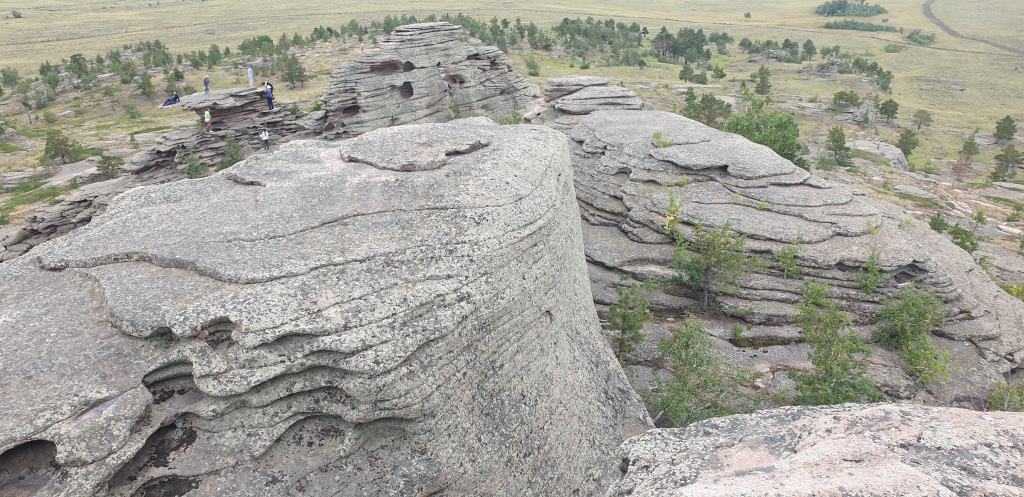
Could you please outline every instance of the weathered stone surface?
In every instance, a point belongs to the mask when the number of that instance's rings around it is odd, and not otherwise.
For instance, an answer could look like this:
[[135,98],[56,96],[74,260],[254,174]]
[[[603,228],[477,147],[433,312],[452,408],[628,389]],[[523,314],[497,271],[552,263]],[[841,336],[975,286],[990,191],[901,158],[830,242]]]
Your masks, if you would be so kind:
[[657,429],[627,441],[620,449],[625,476],[607,495],[615,496],[809,496],[977,495],[1024,496],[1024,446],[1021,439],[1024,414],[974,411],[898,404],[846,405],[831,407],[788,407],[703,421],[682,429]]
[[504,53],[494,47],[469,45],[456,40],[463,28],[444,22],[418,24],[398,27],[390,36],[382,39],[377,50],[366,53],[334,71],[321,99],[325,113],[322,126],[323,136],[329,138],[354,136],[376,128],[412,123],[443,122],[453,117],[452,105],[457,104],[462,117],[484,116],[496,119],[526,105],[532,99],[540,96],[540,89],[513,71]]
[[[449,124],[391,128],[342,143],[295,141],[270,154],[261,154],[210,177],[136,189],[124,193],[88,226],[37,247],[32,256],[0,265],[0,462],[0,485],[30,486],[37,495],[234,495],[544,495],[598,495],[618,476],[613,447],[650,427],[650,420],[601,336],[589,289],[565,137],[540,126],[503,126],[466,119]],[[453,156],[434,170],[402,171],[343,160],[341,150],[370,150],[395,145],[411,150],[459,134],[489,145]]]
[[[899,285],[911,282],[944,298],[949,321],[937,334],[951,337],[966,348],[959,355],[966,369],[951,375],[951,381],[930,388],[929,399],[944,403],[981,401],[1003,372],[1021,366],[1016,357],[1024,354],[1024,306],[1001,291],[967,254],[895,206],[808,174],[766,148],[673,114],[647,111],[607,111],[548,122],[551,127],[567,132],[573,143],[574,179],[584,225],[585,248],[589,261],[600,268],[590,270],[596,303],[614,304],[621,273],[641,280],[672,275],[673,239],[663,234],[670,195],[679,202],[677,233],[685,237],[696,223],[718,228],[728,223],[734,231],[748,236],[748,249],[768,262],[768,267],[742,280],[739,293],[718,298],[725,312],[754,324],[781,328],[778,333],[759,331],[760,343],[771,343],[770,337],[799,342],[802,338],[789,339],[802,279],[820,280],[837,288],[835,296],[859,324],[872,323],[884,297],[896,296]],[[891,277],[874,294],[865,295],[854,278],[873,250],[878,252],[883,271]],[[790,245],[798,244],[797,265],[803,271],[800,279],[784,278],[773,254]],[[652,310],[685,313],[692,301],[658,292],[651,297]],[[880,387],[899,396],[920,392],[901,383],[898,373],[883,371],[873,377]],[[970,340],[992,340],[991,363],[981,368],[969,354]],[[804,349],[787,360],[766,362],[770,368],[808,366]],[[746,364],[743,351],[725,354],[733,363]],[[657,132],[672,145],[658,147],[651,137]]]
[[941,199],[932,193],[925,191],[912,185],[898,185],[893,188],[894,192],[908,194],[917,197],[935,201],[941,201]]
[[894,168],[903,171],[909,171],[909,165],[905,155],[901,150],[891,143],[881,141],[855,140],[847,145],[851,148],[866,151],[877,154],[887,161]]

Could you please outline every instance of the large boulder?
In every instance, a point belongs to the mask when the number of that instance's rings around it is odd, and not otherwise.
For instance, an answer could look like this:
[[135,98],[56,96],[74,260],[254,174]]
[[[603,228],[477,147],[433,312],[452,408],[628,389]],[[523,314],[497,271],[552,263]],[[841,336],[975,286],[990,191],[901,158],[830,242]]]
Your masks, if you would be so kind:
[[540,96],[540,90],[514,71],[503,52],[495,47],[470,45],[457,40],[463,28],[444,22],[400,26],[380,41],[379,50],[368,52],[336,69],[331,75],[328,87],[321,98],[324,112],[323,135],[327,138],[354,136],[376,128],[419,122],[443,122],[454,117],[484,116],[497,119],[527,105],[532,99]]
[[[837,288],[836,297],[865,329],[860,332],[866,337],[884,298],[895,296],[901,285],[912,282],[944,299],[949,319],[931,338],[939,348],[948,348],[958,359],[949,382],[923,389],[921,385],[908,389],[880,380],[878,385],[903,397],[942,403],[983,402],[1001,376],[1021,366],[1024,355],[1024,304],[999,289],[969,255],[900,208],[809,174],[766,147],[667,112],[617,110],[546,121],[548,125],[566,132],[572,141],[574,177],[582,216],[585,246],[597,303],[607,305],[616,302],[615,286],[623,284],[609,268],[640,280],[674,274],[667,266],[672,260],[673,239],[664,233],[671,197],[680,203],[675,233],[684,236],[699,222],[714,229],[729,224],[734,231],[748,236],[748,249],[770,264],[742,281],[739,293],[720,297],[724,313],[751,323],[791,330],[803,279],[825,282]],[[883,272],[890,277],[874,294],[861,293],[856,277],[873,252],[878,254]],[[799,278],[787,278],[773,255],[790,245],[800,248],[795,258],[802,273]],[[694,303],[685,298],[653,298],[656,310],[686,314]],[[879,362],[877,377],[909,381],[896,362]],[[736,358],[760,371],[776,372],[792,368],[790,364],[760,361],[750,365],[740,350]],[[786,347],[791,340],[764,340],[766,350]],[[660,143],[652,138],[660,132]]]
[[115,199],[93,222],[0,267],[0,492],[21,495],[426,495],[596,495],[619,477],[613,448],[650,427],[650,420],[601,335],[588,284],[566,138],[557,132],[534,126],[508,127],[473,119],[379,130],[345,142],[295,141],[207,178],[134,189]]
[[627,441],[620,450],[624,477],[607,495],[611,497],[699,496],[730,497],[786,496],[790,497],[930,495],[949,496],[959,495],[1024,496],[1024,443],[1021,438],[1024,414],[996,412],[987,413],[953,408],[935,408],[903,404],[847,405],[840,406],[790,407],[703,421],[682,429],[657,429]]

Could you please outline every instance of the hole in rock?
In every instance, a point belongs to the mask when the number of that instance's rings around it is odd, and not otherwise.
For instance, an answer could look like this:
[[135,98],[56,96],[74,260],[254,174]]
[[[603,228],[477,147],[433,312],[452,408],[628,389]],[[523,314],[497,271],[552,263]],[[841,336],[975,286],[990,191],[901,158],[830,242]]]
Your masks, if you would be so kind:
[[37,495],[38,491],[44,488],[55,476],[54,472],[56,468],[55,460],[57,449],[54,443],[47,441],[30,441],[14,447],[0,454],[0,495],[11,497],[29,497]]
[[413,88],[411,82],[404,82],[399,88],[399,96],[404,99],[410,99],[414,94]]
[[495,60],[491,60],[489,66],[490,69],[492,70],[497,69],[498,65],[498,62]]
[[458,75],[449,75],[444,78],[445,82],[451,85],[461,85],[465,83],[464,78]]
[[387,75],[397,73],[403,71],[403,65],[398,61],[386,61],[371,66],[369,72],[373,74],[382,75]]
[[202,482],[198,477],[165,476],[148,482],[142,486],[132,494],[132,497],[180,497],[199,487]]
[[359,105],[354,105],[346,107],[342,110],[342,116],[344,117],[353,116],[359,113],[360,109]]
[[411,71],[415,69],[415,65],[411,62],[410,61],[406,61],[403,66],[403,72],[407,72]]
[[465,146],[460,148],[456,148],[446,151],[445,156],[450,157],[454,157],[468,154],[479,150],[486,147],[488,144],[480,141],[476,141]]

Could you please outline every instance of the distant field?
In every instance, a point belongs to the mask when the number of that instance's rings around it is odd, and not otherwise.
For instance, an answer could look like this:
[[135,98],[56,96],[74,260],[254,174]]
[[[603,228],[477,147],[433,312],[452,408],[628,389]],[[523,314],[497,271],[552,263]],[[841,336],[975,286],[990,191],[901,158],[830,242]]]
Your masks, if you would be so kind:
[[[932,47],[913,46],[900,53],[885,53],[884,46],[890,43],[908,44],[896,33],[825,30],[821,27],[827,19],[813,14],[814,7],[825,0],[670,0],[544,1],[540,0],[455,2],[435,0],[372,2],[348,0],[295,0],[288,2],[265,0],[131,0],[0,0],[0,18],[17,9],[24,17],[0,19],[0,66],[11,65],[31,77],[42,60],[56,62],[74,53],[93,55],[135,41],[161,39],[175,53],[207,48],[212,43],[233,49],[244,39],[263,33],[277,38],[281,33],[308,35],[314,25],[339,26],[353,18],[361,22],[398,14],[425,15],[463,12],[479,19],[520,17],[548,28],[564,17],[595,17],[637,22],[655,31],[664,24],[674,31],[681,27],[703,27],[707,31],[727,31],[736,38],[813,40],[818,47],[839,45],[847,52],[867,56],[895,74],[892,97],[901,104],[899,120],[906,121],[916,109],[929,109],[935,114],[935,127],[968,133],[976,127],[990,132],[995,120],[1009,113],[1024,122],[1024,57],[978,42],[956,39],[942,32],[921,13],[924,0],[874,0],[889,9],[889,14],[861,20],[878,23],[885,17],[890,25],[939,35]],[[1024,9],[1018,0],[936,0],[932,11],[950,27],[964,34],[1016,47],[1023,44]],[[874,92],[863,77],[849,74],[829,81],[809,72],[797,73],[803,65],[773,63],[773,95],[782,100],[830,99],[835,90],[852,89],[864,95]],[[585,72],[541,54],[545,67],[537,83],[550,76],[586,72],[639,87],[644,81],[676,85],[679,66],[654,63],[647,69],[599,66]],[[725,64],[729,74],[718,94],[734,92],[740,83],[728,80],[745,77],[760,64],[750,63],[734,44],[728,56],[715,55],[714,63]],[[313,98],[327,82],[322,76],[294,94],[294,98]],[[670,107],[677,97],[665,88],[664,95],[645,95]],[[328,70],[337,63],[320,59],[312,70]],[[944,147],[936,147],[924,153],[948,154]],[[512,53],[513,61],[522,61],[521,53]]]

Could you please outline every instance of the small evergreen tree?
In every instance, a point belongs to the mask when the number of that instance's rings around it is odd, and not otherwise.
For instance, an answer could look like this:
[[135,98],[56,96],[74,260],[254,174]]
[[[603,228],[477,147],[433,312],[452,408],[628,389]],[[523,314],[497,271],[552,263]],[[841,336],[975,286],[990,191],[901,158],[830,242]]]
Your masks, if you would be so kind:
[[924,383],[937,383],[948,378],[948,364],[954,360],[947,350],[938,351],[929,338],[931,329],[944,324],[945,316],[941,301],[930,292],[919,290],[912,283],[901,288],[897,297],[883,300],[883,308],[876,316],[879,324],[874,336],[883,345],[890,349],[901,350],[901,356],[908,365],[910,374]]
[[959,153],[959,157],[968,164],[970,164],[972,159],[980,153],[980,150],[975,139],[975,135],[972,133],[964,143]]
[[771,88],[770,78],[771,74],[765,65],[762,64],[757,73],[757,83],[755,87],[755,93],[759,95],[768,95]]
[[1004,141],[1009,141],[1013,139],[1017,130],[1017,126],[1012,116],[1007,115],[1007,116],[997,122],[996,131],[994,135],[997,140]]
[[689,287],[698,293],[699,297],[698,305],[701,312],[709,310],[716,304],[716,296],[724,294],[732,294],[739,290],[738,279],[765,265],[759,258],[747,255],[745,249],[746,235],[739,235],[731,231],[731,224],[727,223],[719,229],[705,229],[701,220],[692,228],[689,238],[683,234],[677,234],[677,247],[674,253],[675,259],[669,266],[677,271],[677,275],[672,279],[672,283]]
[[83,159],[84,149],[81,144],[64,134],[58,130],[51,129],[46,131],[46,139],[43,156],[48,159],[55,159],[59,157],[66,162],[73,162]]
[[850,148],[846,146],[846,137],[842,127],[837,125],[830,129],[827,140],[825,145],[825,149],[833,154],[834,159],[841,165],[846,164],[848,155]]
[[294,53],[285,57],[285,69],[282,77],[285,82],[289,83],[292,88],[296,88],[296,82],[303,85],[306,80],[305,69]]
[[888,99],[879,106],[878,109],[879,114],[885,117],[888,124],[892,118],[896,117],[899,108],[899,104],[892,99]]
[[808,354],[815,368],[814,373],[799,373],[795,375],[798,393],[795,403],[806,405],[822,405],[852,402],[876,402],[883,396],[866,377],[867,365],[854,359],[855,354],[871,355],[871,349],[857,335],[847,332],[852,325],[851,316],[839,310],[839,303],[829,298],[835,290],[823,283],[808,281],[803,282],[802,296],[796,305],[799,313],[796,320],[804,339],[813,349]]
[[1012,173],[1014,166],[1024,164],[1024,154],[1016,150],[1015,146],[1011,143],[1006,146],[999,154],[996,154],[994,158],[998,164],[1004,167],[1008,173]]
[[[646,336],[642,331],[645,324],[654,316],[648,308],[648,301],[645,294],[649,290],[638,282],[634,282],[627,288],[618,285],[615,290],[618,295],[617,303],[609,308],[607,320],[610,328],[619,332],[618,336],[613,339],[618,360],[622,362],[625,355],[633,351],[636,345],[643,341]],[[622,280],[627,280],[629,276],[623,276]]]
[[909,158],[914,149],[915,149],[920,145],[920,141],[915,131],[909,128],[902,128],[896,146],[903,152],[905,156]]
[[140,76],[140,83],[139,88],[140,92],[144,97],[148,98],[152,98],[157,93],[152,82],[152,76],[147,72],[143,72]]
[[803,47],[803,54],[805,59],[810,61],[813,57],[817,52],[816,48],[812,40],[809,39],[804,42]]
[[124,164],[124,160],[120,157],[114,156],[101,155],[101,158],[97,167],[98,171],[106,175],[110,178],[116,177],[119,167]]
[[929,126],[932,124],[933,120],[932,116],[930,112],[926,110],[919,110],[914,114],[913,119],[914,123],[916,124],[917,130],[920,130],[922,126]]

